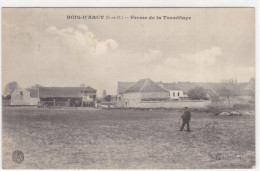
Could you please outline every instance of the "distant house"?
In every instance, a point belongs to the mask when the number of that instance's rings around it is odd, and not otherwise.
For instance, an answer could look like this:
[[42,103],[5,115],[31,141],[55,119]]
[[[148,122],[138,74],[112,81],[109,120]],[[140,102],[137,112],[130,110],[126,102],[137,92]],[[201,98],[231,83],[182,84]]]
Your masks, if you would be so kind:
[[11,100],[10,105],[31,105],[31,99],[30,92],[27,90],[20,87],[16,89],[11,95]]
[[186,97],[183,92],[182,88],[176,83],[167,83],[159,82],[158,84],[162,87],[168,90],[169,91],[170,99],[175,100],[185,97]]
[[141,79],[135,83],[122,93],[123,96],[121,96],[124,103],[123,105],[124,107],[128,107],[135,106],[135,104],[139,103],[142,101],[150,101],[167,100],[170,98],[169,95],[169,91],[151,80],[152,79],[146,78],[148,79]]
[[43,106],[87,106],[91,105],[92,106],[95,104],[96,100],[96,94],[97,90],[89,86],[85,87],[39,87],[39,96],[40,104]]

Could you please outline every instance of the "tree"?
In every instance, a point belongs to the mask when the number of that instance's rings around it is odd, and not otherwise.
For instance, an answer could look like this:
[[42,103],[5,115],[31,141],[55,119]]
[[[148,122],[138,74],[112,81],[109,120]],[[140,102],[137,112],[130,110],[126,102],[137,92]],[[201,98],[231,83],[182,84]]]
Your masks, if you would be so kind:
[[193,100],[198,100],[202,99],[206,100],[208,99],[206,90],[202,87],[196,86],[198,87],[193,88],[188,91],[188,95],[190,99],[191,98]]
[[5,87],[3,95],[4,93],[4,96],[11,95],[19,86],[17,82],[11,82],[7,83]]
[[102,97],[104,100],[107,95],[106,90],[103,90]]
[[31,86],[31,88],[36,88],[43,87],[39,84],[34,84],[36,85]]
[[81,83],[80,86],[81,87],[85,87],[86,86],[85,83]]
[[238,88],[239,88],[237,84],[235,83],[222,83],[218,89],[218,92],[220,96],[227,98],[227,99],[230,104],[230,98],[234,97],[238,95]]
[[249,83],[249,94],[254,100],[255,98],[255,78],[250,78]]
[[111,95],[107,95],[105,98],[105,101],[109,101],[110,102],[112,98]]

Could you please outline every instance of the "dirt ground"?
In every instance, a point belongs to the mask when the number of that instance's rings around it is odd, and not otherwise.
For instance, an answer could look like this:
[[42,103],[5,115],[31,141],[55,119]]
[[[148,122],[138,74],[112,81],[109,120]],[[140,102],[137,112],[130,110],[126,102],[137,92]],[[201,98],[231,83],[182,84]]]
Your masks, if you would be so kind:
[[[255,116],[216,116],[211,113],[192,112],[191,126],[192,132],[179,131],[179,117],[182,111],[147,111],[125,110],[92,110],[72,108],[54,109],[44,109],[24,107],[3,107],[2,134],[3,168],[13,169],[17,168],[22,169],[26,168],[29,169],[180,169],[191,168],[195,169],[226,168],[252,168],[255,164]],[[12,153],[16,150],[21,150],[24,154],[25,159],[20,165],[12,161]]]

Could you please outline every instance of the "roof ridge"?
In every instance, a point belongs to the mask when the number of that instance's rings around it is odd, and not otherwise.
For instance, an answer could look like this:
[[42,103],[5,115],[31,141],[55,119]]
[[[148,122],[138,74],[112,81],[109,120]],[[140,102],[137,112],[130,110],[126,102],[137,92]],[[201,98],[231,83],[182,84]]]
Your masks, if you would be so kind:
[[146,86],[144,85],[148,84],[148,82],[149,78],[148,80],[147,78],[145,82],[139,90],[139,92],[143,90],[142,89]]
[[170,91],[168,89],[162,86],[162,87],[158,85],[159,87],[164,89],[165,90]]

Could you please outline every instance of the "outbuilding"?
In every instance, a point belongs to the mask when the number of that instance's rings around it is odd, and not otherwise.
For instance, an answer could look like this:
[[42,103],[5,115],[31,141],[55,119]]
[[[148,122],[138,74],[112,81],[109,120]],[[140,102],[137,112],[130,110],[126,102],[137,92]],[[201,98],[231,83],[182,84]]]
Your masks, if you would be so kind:
[[21,106],[22,105],[31,105],[31,101],[30,92],[27,90],[20,87],[13,91],[11,95],[11,100],[10,105],[16,106],[17,105]]

